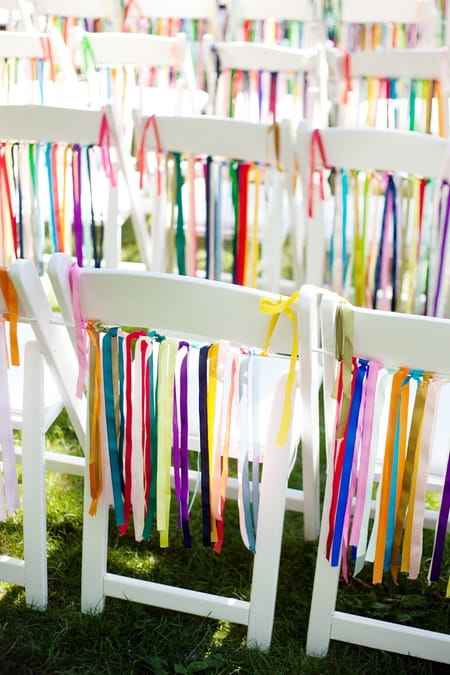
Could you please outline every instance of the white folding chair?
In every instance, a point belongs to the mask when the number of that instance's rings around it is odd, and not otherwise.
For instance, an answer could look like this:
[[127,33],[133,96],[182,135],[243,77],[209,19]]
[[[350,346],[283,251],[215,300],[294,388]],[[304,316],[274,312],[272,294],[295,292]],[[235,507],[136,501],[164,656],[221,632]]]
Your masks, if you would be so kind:
[[[248,31],[243,28],[253,23],[253,40],[263,42],[276,42],[297,47],[311,47],[324,38],[323,13],[322,0],[281,0],[277,2],[273,0],[229,0],[228,5],[228,32],[227,39],[236,40],[248,39]],[[294,25],[293,32],[297,37],[296,41],[291,36],[291,43],[286,35],[286,31],[275,29],[281,24],[288,22]]]
[[[131,28],[135,30],[143,28],[142,24],[147,24],[151,20],[150,32],[157,33],[157,23],[165,21],[175,24],[179,21],[194,20],[205,25],[198,28],[218,37],[219,24],[218,4],[213,0],[193,0],[187,4],[181,0],[169,0],[163,4],[156,5],[152,0],[143,0],[138,2],[134,0],[129,0],[125,3],[124,14],[124,23],[123,28],[126,30]],[[145,25],[146,30],[150,27]]]
[[[24,586],[26,604],[37,609],[46,609],[48,596],[47,585],[46,499],[45,471],[50,470],[80,476],[84,476],[84,457],[51,451],[46,445],[46,433],[65,407],[82,449],[85,443],[86,400],[74,397],[74,387],[77,373],[75,355],[65,327],[56,325],[57,315],[52,312],[43,286],[36,273],[32,288],[16,296],[14,284],[3,267],[1,275],[0,307],[3,319],[0,326],[2,339],[1,367],[2,387],[2,460],[6,470],[8,460],[22,463],[23,558],[0,555],[0,576],[3,581]],[[21,443],[13,445],[12,430],[21,431]]]
[[328,122],[329,104],[327,88],[328,68],[323,44],[306,49],[268,43],[243,41],[214,41],[207,35],[203,39],[207,68],[211,110],[217,115],[227,115],[245,120],[267,122],[291,119],[294,125],[302,119],[308,119],[313,126],[326,126]]
[[[398,199],[398,228],[408,222],[408,214],[402,209],[406,202],[401,201],[399,180],[403,177],[413,176],[431,181],[426,186],[430,191],[427,206],[423,213],[423,227],[427,234],[422,241],[423,249],[411,249],[410,258],[417,260],[417,250],[425,257],[421,260],[430,260],[431,278],[428,288],[428,312],[442,314],[442,310],[433,311],[435,292],[438,250],[428,246],[429,242],[440,241],[436,216],[439,200],[439,187],[447,171],[447,143],[444,139],[430,135],[398,130],[331,127],[314,131],[299,124],[297,145],[298,161],[301,171],[305,217],[305,239],[298,241],[297,258],[303,262],[304,276],[297,281],[328,286],[358,304],[367,304],[366,290],[375,288],[374,276],[376,255],[372,252],[370,241],[379,248],[383,210],[383,201],[372,202],[369,212],[365,214],[360,201],[365,198],[364,185],[348,180],[346,202],[341,178],[355,175],[352,170],[373,180],[374,196],[384,195],[382,185],[377,183],[377,172],[387,172],[392,175]],[[364,218],[367,222],[364,256],[364,280],[361,293],[355,300],[355,260],[354,245],[358,230],[361,237]],[[424,313],[424,299],[420,292],[416,299],[403,289],[407,296],[402,306],[402,293],[397,293],[398,307],[404,306],[417,313]],[[411,233],[398,238],[397,254],[405,256],[411,241]],[[324,187],[329,179],[331,167],[335,169],[333,193]],[[335,244],[333,252],[334,258],[330,259],[330,248],[333,235]],[[421,288],[418,276],[413,281]],[[376,192],[375,185],[382,191]],[[324,190],[321,195],[321,184]]]
[[[29,211],[23,213],[25,241],[23,256],[31,257],[35,255],[38,235],[35,222],[38,215],[46,215],[44,197],[40,206],[30,203],[31,180],[21,159],[27,153],[29,143],[42,146],[41,158],[53,143],[57,153],[55,162],[61,161],[59,174],[60,208],[63,212],[76,205],[76,194],[79,200],[78,206],[79,244],[76,254],[79,260],[83,257],[85,263],[92,264],[92,250],[89,246],[88,223],[93,226],[95,233],[98,223],[104,222],[104,264],[117,267],[121,258],[121,215],[119,211],[118,193],[122,185],[128,198],[126,215],[131,209],[131,217],[142,262],[148,266],[148,235],[145,217],[139,206],[139,198],[134,181],[130,155],[124,149],[115,109],[111,103],[100,110],[85,110],[55,106],[16,106],[12,105],[0,107],[1,138],[5,145],[18,143],[19,154],[16,166],[16,176],[22,177],[22,208]],[[81,187],[77,184],[78,190],[71,202],[67,187],[69,170],[62,163],[65,148],[79,148],[77,165],[72,166],[76,177],[79,170]],[[82,162],[81,152],[92,146],[99,153],[105,153],[106,165],[101,169],[100,154],[95,155],[95,162],[91,157],[90,172]],[[84,185],[85,198],[91,190],[91,204],[87,207],[81,189]],[[72,250],[71,243],[63,239],[61,250]],[[49,220],[54,216],[50,198]],[[94,182],[96,174],[103,179],[101,184]],[[49,172],[50,168],[48,158],[46,167]],[[70,238],[70,225],[66,231]],[[3,250],[2,255],[7,256],[8,252]],[[14,204],[15,196],[9,197]],[[57,241],[55,249],[62,244]],[[7,234],[4,242],[10,240]],[[28,227],[25,222],[27,217],[29,222]],[[35,260],[41,265],[43,260]],[[4,264],[11,262],[9,258]]]
[[[302,423],[303,482],[310,495],[287,489],[288,469],[298,440],[295,423],[281,450],[274,445],[281,413],[285,407],[285,375],[279,376],[292,363],[273,356],[263,366],[260,392],[269,404],[277,380],[269,426],[270,430],[265,450],[259,505],[258,526],[250,602],[140,580],[107,572],[107,540],[109,501],[106,489],[98,499],[96,516],[90,516],[91,493],[89,471],[85,479],[85,509],[83,543],[82,612],[102,611],[105,596],[131,599],[138,602],[248,625],[248,642],[265,649],[270,645],[284,510],[286,505],[297,510],[301,503],[305,510],[305,535],[316,527],[318,489],[313,495],[311,488],[317,484],[318,452],[314,459],[308,453],[311,441],[317,442],[318,425],[304,444]],[[173,275],[100,270],[84,268],[79,271],[79,299],[81,314],[85,319],[94,316],[104,326],[123,322],[127,325],[148,325],[170,337],[184,337],[198,344],[198,340],[227,339],[234,345],[244,342],[248,345],[262,344],[268,325],[267,317],[259,309],[260,300],[266,296],[262,292],[229,284]],[[290,305],[292,322],[282,316],[272,338],[271,353],[289,354],[293,347],[293,324],[299,322],[306,366],[300,373],[300,406],[305,402],[305,430],[309,434],[309,426],[318,416],[314,386],[306,380],[315,372],[308,367],[309,355],[315,344],[314,313],[309,295],[300,293],[299,300]],[[54,291],[67,295],[67,275],[71,262],[67,255],[57,254],[51,259],[52,279],[60,277]],[[19,261],[13,266],[23,283],[34,271],[29,261]],[[193,448],[198,447],[198,438],[193,438],[189,429],[189,438]],[[153,296],[158,297],[158,303],[147,302]],[[277,306],[278,296],[268,295]],[[86,456],[94,458],[93,447]],[[236,480],[232,492],[236,497]]]
[[179,33],[175,36],[163,36],[147,34],[118,32],[86,32],[79,27],[74,29],[73,43],[75,48],[76,60],[81,66],[86,88],[86,106],[99,107],[112,98],[120,114],[128,146],[131,147],[132,124],[131,111],[136,107],[146,114],[200,114],[208,102],[208,93],[196,87],[192,61],[185,33]]
[[34,0],[35,12],[35,20],[38,26],[42,29],[46,28],[49,22],[59,18],[68,19],[78,22],[85,20],[89,21],[98,20],[102,22],[101,30],[120,30],[122,16],[122,12],[120,0]]
[[[45,32],[29,31],[25,32],[17,31],[0,31],[0,54],[2,79],[7,85],[0,87],[0,98],[3,104],[34,104],[39,103],[63,105],[69,97],[70,89],[77,88],[78,78],[65,45],[58,30],[49,29]],[[36,61],[42,65],[39,69],[35,67]]]
[[[283,287],[282,262],[282,249],[287,237],[298,227],[291,185],[293,162],[292,139],[289,121],[274,125],[213,116],[158,116],[150,118],[135,110],[134,115],[136,145],[140,159],[141,169],[146,167],[151,180],[147,188],[152,204],[152,221],[153,271],[179,271],[190,274],[202,273],[198,260],[197,241],[205,237],[205,273],[208,278],[229,279],[225,274],[225,243],[233,241],[237,228],[232,197],[233,188],[227,172],[228,163],[239,161],[250,167],[249,180],[240,199],[247,202],[245,223],[241,217],[239,228],[246,242],[233,254],[232,277],[235,281],[275,291]],[[175,243],[168,237],[172,197],[165,186],[173,184],[169,177],[176,170],[164,159],[174,154],[181,156],[180,169],[186,185],[178,193],[178,224],[175,239],[183,238],[186,242],[185,257],[171,262],[170,252]],[[168,170],[168,180],[160,180],[163,164]],[[239,256],[245,253],[242,268],[237,269]],[[258,173],[255,179],[251,178],[253,170]],[[183,229],[183,217],[188,224]],[[285,286],[290,284],[287,277]]]
[[345,52],[338,48],[327,49],[329,68],[336,85],[336,92],[330,94],[336,101],[334,114],[337,125],[354,127],[367,125],[383,128],[394,128],[437,134],[447,138],[448,132],[449,56],[447,47],[435,47],[411,49],[399,48],[366,49],[362,51]]
[[[327,477],[306,647],[307,655],[324,656],[332,639],[450,664],[450,637],[448,633],[413,627],[399,622],[366,618],[350,612],[336,610],[340,565],[349,565],[349,546],[356,550],[356,575],[366,561],[373,561],[373,581],[380,583],[384,570],[391,568],[395,580],[400,564],[398,552],[402,551],[400,571],[416,579],[420,565],[422,527],[436,527],[439,518],[440,538],[449,530],[448,514],[425,509],[424,490],[448,494],[448,483],[444,489],[449,458],[448,395],[448,375],[450,367],[447,346],[450,333],[450,321],[353,307],[328,294],[322,299],[321,310],[324,408],[327,452]],[[336,355],[341,359],[343,388],[354,385],[348,404],[335,402],[337,364]],[[365,408],[360,420],[360,434],[355,437],[353,431],[359,404],[363,400]],[[410,531],[415,553],[409,553],[406,530],[411,526],[410,519],[413,525]],[[372,488],[381,478],[375,507],[372,500]],[[356,363],[352,374],[351,358],[365,359]],[[400,409],[405,431],[399,432]],[[337,455],[338,446],[342,452],[342,464]],[[370,533],[370,520],[375,516],[374,526]]]
[[337,42],[340,47],[348,48],[352,25],[366,30],[366,34],[361,37],[366,40],[364,49],[372,48],[373,32],[374,27],[380,24],[384,24],[385,31],[384,40],[384,47],[390,47],[395,46],[394,30],[396,25],[410,25],[415,28],[416,34],[413,44],[414,47],[424,47],[439,46],[440,20],[438,9],[434,0],[404,0],[400,2],[391,2],[384,0],[374,3],[369,0],[342,0],[337,16],[338,26],[338,37]]
[[192,79],[194,87],[202,90],[206,89],[204,56],[202,49],[202,41],[205,34],[211,34],[217,39],[221,39],[223,31],[221,25],[218,5],[216,0],[191,0],[188,4],[182,0],[168,0],[168,2],[155,4],[154,0],[128,0],[125,4],[122,30],[134,32],[140,32],[163,36],[175,37],[181,31],[187,38],[187,51],[192,63]]

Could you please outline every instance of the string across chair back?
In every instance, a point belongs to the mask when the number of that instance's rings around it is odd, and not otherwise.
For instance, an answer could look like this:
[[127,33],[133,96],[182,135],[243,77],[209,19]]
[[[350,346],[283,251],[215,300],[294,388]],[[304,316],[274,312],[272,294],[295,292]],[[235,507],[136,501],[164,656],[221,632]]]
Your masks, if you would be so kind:
[[[76,275],[73,309],[77,334],[86,325],[91,346],[89,444],[83,540],[82,611],[102,611],[105,596],[125,597],[139,602],[248,625],[247,641],[266,650],[270,644],[288,471],[298,439],[296,426],[298,362],[297,351],[298,327],[302,330],[301,293],[285,299],[234,285],[172,275],[118,271],[76,269],[65,255],[53,257],[60,274]],[[213,591],[207,593],[121,576],[107,571],[107,539],[109,503],[115,504],[116,523],[122,533],[127,530],[132,512],[136,539],[159,537],[162,548],[173,543],[169,514],[171,503],[177,504],[178,524],[183,545],[195,547],[197,540],[219,552],[226,533],[225,502],[229,460],[235,454],[238,463],[237,486],[240,527],[244,542],[255,552],[250,601],[240,601]],[[190,522],[186,490],[190,482],[185,453],[191,447],[200,449],[202,530],[196,535]],[[122,371],[126,406],[123,438],[128,448],[120,461],[121,442],[114,431],[115,423],[108,416],[109,405],[101,391],[118,392],[116,375]],[[255,426],[245,410],[255,409],[257,391],[263,398],[267,395],[267,439],[263,424]],[[315,339],[306,311],[305,344]],[[171,498],[169,469],[173,458],[174,492]],[[85,350],[79,350],[81,373],[87,365]],[[125,333],[122,326],[147,326],[142,330]],[[121,358],[123,345],[123,368],[114,362]],[[300,395],[310,397],[311,385]],[[267,357],[259,357],[258,343]],[[235,427],[235,413],[243,423]],[[158,303],[148,302],[151,297],[158,297]],[[262,460],[262,475],[256,468]],[[260,385],[254,386],[257,371]],[[122,470],[124,493],[120,488]],[[149,404],[141,407],[147,395]]]

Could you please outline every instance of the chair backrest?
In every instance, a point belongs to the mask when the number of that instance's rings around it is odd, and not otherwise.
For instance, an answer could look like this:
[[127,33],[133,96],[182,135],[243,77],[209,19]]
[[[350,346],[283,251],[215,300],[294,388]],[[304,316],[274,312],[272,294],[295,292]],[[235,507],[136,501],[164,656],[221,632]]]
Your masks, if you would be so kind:
[[[144,215],[138,206],[139,196],[134,190],[130,156],[123,147],[115,109],[111,103],[101,110],[85,110],[55,106],[0,106],[0,124],[4,153],[13,146],[19,154],[13,156],[16,185],[11,184],[5,171],[2,175],[5,194],[10,194],[11,204],[18,186],[23,198],[16,213],[11,205],[9,230],[5,223],[5,242],[10,242],[9,248],[4,247],[3,255],[8,257],[3,264],[8,264],[15,255],[34,257],[37,264],[42,264],[46,250],[44,242],[46,215],[51,222],[51,237],[53,250],[72,250],[71,225],[64,226],[61,214],[72,208],[74,216],[75,254],[80,263],[96,260],[99,265],[102,244],[105,264],[117,267],[121,258],[120,224],[118,210],[118,188],[123,184],[128,194],[135,234],[144,264],[149,262],[147,251],[147,227]],[[29,147],[33,147],[35,172],[34,178],[24,160]],[[74,178],[72,184],[73,192],[66,187],[71,168]],[[93,226],[91,244],[86,229],[87,221]],[[45,189],[50,205],[45,209]],[[98,154],[90,156],[90,147]],[[104,229],[103,242],[101,240],[102,224]],[[67,160],[66,147],[71,157]]]
[[109,29],[114,30],[120,30],[122,12],[119,0],[34,0],[37,23],[45,22],[49,19],[64,18],[80,20],[95,20],[99,19],[107,22]]
[[125,4],[122,30],[133,32],[141,32],[164,36],[174,37],[181,32],[187,36],[187,51],[192,61],[194,81],[197,88],[202,89],[206,88],[206,79],[204,57],[202,47],[202,41],[205,34],[211,34],[216,39],[223,39],[223,29],[220,9],[216,0],[193,0],[187,3],[182,0],[170,0],[166,3],[156,3],[151,0],[145,0],[141,2],[136,0],[128,0]]
[[437,134],[447,138],[448,128],[449,55],[447,47],[419,47],[414,49],[394,48],[367,49],[349,53],[336,48],[327,49],[327,57],[335,88],[330,87],[330,94],[336,105],[332,113],[338,126],[374,126],[382,128],[396,128]]
[[[401,46],[395,41],[405,35],[402,31],[397,31],[397,39],[394,32],[395,25],[411,25],[415,30],[415,37],[409,42],[408,46],[439,46],[440,20],[438,9],[434,0],[405,0],[401,2],[391,2],[384,0],[373,4],[370,0],[342,0],[338,14],[338,21],[340,22],[338,44],[349,49],[349,40],[355,44],[359,41],[366,41],[366,49],[374,41],[379,42],[381,35],[381,29],[376,36],[373,31],[378,26],[385,23],[384,47]],[[358,26],[360,30],[371,29],[357,39],[355,32],[352,37],[351,24]],[[411,35],[406,40],[411,40]]]
[[[400,571],[414,580],[418,577],[422,552],[422,528],[435,528],[435,541],[429,574],[430,581],[438,581],[442,563],[441,554],[448,526],[449,475],[450,470],[448,408],[450,364],[447,347],[450,334],[450,321],[353,307],[334,296],[323,297],[321,308],[324,390],[324,409],[327,444],[327,476],[307,641],[307,654],[318,656],[326,654],[330,638],[445,663],[450,663],[450,637],[443,626],[442,632],[417,628],[394,621],[382,621],[336,610],[340,566],[346,579],[350,573],[349,548],[353,549],[354,575],[358,574],[366,562],[373,562],[372,580],[378,584],[383,580],[383,570],[390,571],[396,582]],[[430,511],[425,508],[427,489],[442,495],[440,511]],[[373,487],[379,480],[376,505],[372,503]],[[335,385],[338,371],[341,384],[338,391]]]
[[[125,109],[124,114],[130,132],[132,108],[138,107],[148,114],[168,114],[179,113],[196,114],[202,112],[208,100],[207,93],[196,88],[192,61],[185,33],[179,33],[175,36],[163,36],[147,34],[116,32],[86,32],[79,28],[75,28],[73,41],[76,52],[76,60],[80,65],[87,84],[87,104],[97,106],[112,98],[116,101],[119,109]],[[116,76],[111,78],[111,69],[115,70]]]
[[[317,29],[322,26],[322,0],[281,0],[277,2],[273,0],[231,0],[228,4],[228,38],[233,40],[250,39],[257,41],[285,43],[297,47],[310,47],[314,45],[323,31]],[[282,29],[282,24],[291,24],[291,31]],[[286,35],[291,32],[290,38]]]
[[[106,572],[107,544],[108,493],[103,491],[96,502],[96,516],[88,515],[91,502],[90,480],[87,476],[83,544],[82,611],[102,611],[105,594],[132,598],[139,602],[227,620],[248,625],[248,642],[266,649],[270,643],[282,522],[286,493],[286,482],[291,450],[298,439],[278,436],[280,415],[284,409],[288,426],[293,410],[289,404],[291,393],[285,388],[286,380],[277,368],[273,374],[278,382],[269,427],[268,443],[264,445],[264,463],[258,511],[258,526],[251,598],[249,602],[232,600],[220,595],[207,594],[119,576]],[[266,293],[229,284],[173,275],[79,269],[78,293],[80,316],[85,320],[95,316],[102,326],[125,325],[148,326],[169,338],[160,344],[171,349],[183,338],[191,343],[189,353],[195,367],[188,370],[194,396],[196,389],[192,383],[200,367],[198,347],[219,340],[229,341],[231,346],[263,344],[269,321],[260,308]],[[292,330],[300,318],[302,309],[292,297],[290,319],[282,315],[272,336],[269,359],[261,363],[261,392],[270,379],[269,370],[278,360],[276,353],[290,354],[295,347]],[[71,263],[66,256],[58,255],[53,258],[51,266],[54,272],[64,275]],[[134,520],[138,525],[135,535],[140,538],[139,525],[142,521],[137,502],[133,500]],[[227,365],[223,383],[216,391],[229,391]],[[274,434],[281,445],[273,455],[271,450]],[[294,362],[286,359],[284,365],[292,376]],[[273,300],[275,312],[279,297],[270,295],[269,305]],[[67,280],[62,278],[58,287],[67,287]],[[151,297],[158,297],[158,303],[148,302]],[[312,387],[305,387],[304,392],[308,397]],[[133,479],[140,481],[137,470]],[[158,466],[163,467],[162,454]],[[305,333],[305,345],[310,343]],[[162,359],[165,348],[159,352]],[[168,402],[168,411],[174,402]]]
[[127,14],[138,13],[138,18],[157,19],[169,19],[175,21],[178,19],[184,20],[189,19],[194,19],[198,20],[207,19],[210,30],[207,32],[214,33],[218,16],[218,10],[217,3],[212,0],[192,0],[188,3],[183,2],[183,0],[169,0],[164,3],[158,3],[158,5],[152,0],[141,0],[138,2],[132,1],[126,2],[125,11],[124,9],[125,21],[127,20]]
[[[176,198],[178,213],[176,269],[182,273],[196,274],[199,264],[200,238],[206,237],[204,252],[206,257],[204,271],[208,278],[227,279],[226,272],[237,283],[278,290],[282,279],[282,248],[288,232],[295,229],[295,213],[290,182],[293,163],[292,140],[289,122],[273,125],[205,115],[199,116],[157,116],[153,118],[143,117],[135,110],[136,146],[139,150],[141,168],[147,168],[151,181],[148,188],[154,204],[152,237],[154,257],[152,271],[174,271],[169,254],[174,244],[168,237],[167,204],[173,200],[173,194],[166,193],[160,172],[163,166],[170,171],[172,166],[164,161],[162,156],[174,155],[192,159],[179,165],[180,176],[177,180]],[[239,193],[230,181],[229,172],[239,165],[247,167],[241,175]],[[231,264],[226,263],[230,256],[226,251],[233,239],[237,245],[231,253]],[[238,223],[235,205],[240,202],[247,207],[241,209]],[[255,172],[258,178],[258,190],[250,176]],[[182,172],[186,187],[182,194],[180,179]],[[237,229],[242,237],[237,244]],[[204,170],[194,170],[195,163]],[[184,218],[189,225],[183,229]],[[155,160],[159,166],[155,175]],[[280,224],[280,209],[284,215]]]
[[432,4],[428,2],[423,3],[422,0],[406,0],[401,3],[390,3],[386,0],[382,0],[375,5],[369,2],[358,2],[358,0],[343,0],[341,4],[341,19],[346,22],[363,23],[380,23],[384,22],[405,23],[415,23],[420,14],[422,4]]
[[[15,71],[17,75],[1,80],[7,85],[0,88],[0,96],[2,103],[14,104],[35,103],[41,103],[63,105],[70,89],[77,86],[77,76],[66,48],[58,31],[51,29],[44,33],[37,32],[5,31],[0,31],[0,56],[2,72],[11,74]],[[36,63],[41,64],[37,69]]]
[[[400,289],[394,303],[397,310],[423,313],[427,304],[427,313],[442,314],[443,310],[433,306],[436,290],[436,271],[439,267],[440,245],[433,243],[440,241],[444,235],[436,217],[441,195],[441,183],[446,175],[448,160],[447,141],[430,135],[397,130],[334,128],[321,129],[315,132],[300,124],[297,141],[298,161],[301,168],[306,227],[306,237],[298,254],[304,262],[304,282],[327,285],[360,305],[387,307],[389,302],[385,292],[381,298],[376,261],[384,258],[380,241],[392,241],[391,214],[395,212],[397,221],[404,227],[413,213],[416,223],[422,223],[424,236],[419,242],[416,238],[416,225],[407,225],[403,238],[398,233],[395,257],[398,263],[396,283]],[[423,180],[424,197],[417,201],[417,193],[408,193],[413,200],[410,211],[405,211],[406,202],[402,200],[401,179],[410,176]],[[406,256],[413,266],[408,268],[411,286],[403,279],[399,261]],[[387,180],[396,206],[384,214],[383,207],[386,200]],[[365,177],[374,182],[370,189],[357,181],[352,171],[358,172],[359,180]],[[331,190],[321,194],[321,188],[329,178],[333,167]],[[430,260],[430,281],[426,287],[423,267]],[[419,213],[413,209],[419,202],[428,206]],[[386,264],[392,279],[392,257],[389,264],[386,257]],[[371,195],[380,196],[380,188],[382,197],[373,201]],[[377,183],[378,191],[370,192]],[[329,167],[323,172],[324,163]],[[424,297],[425,292],[428,297],[428,304]]]
[[208,86],[211,109],[218,115],[228,115],[242,119],[267,122],[287,118],[297,123],[302,119],[308,119],[313,126],[327,125],[329,108],[327,88],[327,65],[325,53],[320,46],[306,49],[260,42],[234,41],[213,42],[209,36],[205,36],[204,41],[205,53],[208,60]]

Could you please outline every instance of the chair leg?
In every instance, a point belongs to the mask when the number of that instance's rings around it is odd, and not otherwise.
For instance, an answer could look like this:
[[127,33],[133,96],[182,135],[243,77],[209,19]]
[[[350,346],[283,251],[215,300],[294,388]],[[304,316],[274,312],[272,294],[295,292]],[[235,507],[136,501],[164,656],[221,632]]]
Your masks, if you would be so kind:
[[[282,539],[289,465],[289,442],[283,447],[278,447],[274,443],[266,445],[262,476],[256,540],[256,553],[254,558],[247,640],[248,646],[255,646],[263,650],[270,649],[277,592],[279,567]],[[285,378],[281,378],[274,399],[283,402]],[[276,414],[273,419],[280,419]],[[279,430],[274,428],[275,433]]]
[[45,461],[45,437],[43,426],[44,395],[43,390],[43,362],[38,343],[32,340],[26,344],[24,359],[24,390],[23,413],[22,446],[24,557],[25,563],[25,592],[26,604],[38,609],[46,609],[48,600],[47,561],[46,518]]
[[328,530],[328,523],[326,515],[329,509],[331,495],[328,483],[325,497],[316,563],[307,635],[306,650],[307,655],[319,657],[325,656],[328,650],[339,582],[340,566],[332,567],[325,556]]
[[104,494],[99,498],[96,515],[92,516],[88,513],[91,501],[89,479],[89,462],[87,457],[86,460],[84,486],[84,511],[83,522],[82,555],[81,600],[81,612],[86,613],[99,613],[103,611],[105,598],[103,585],[107,567],[107,553],[109,508],[105,501]]
[[319,420],[319,398],[320,380],[318,359],[317,322],[317,304],[314,297],[312,302],[306,300],[312,295],[310,289],[304,288],[300,297],[301,347],[303,354],[310,354],[309,358],[302,358],[300,373],[301,421],[302,431],[301,435],[302,457],[302,479],[304,498],[304,537],[306,541],[316,540],[320,530],[320,443]]

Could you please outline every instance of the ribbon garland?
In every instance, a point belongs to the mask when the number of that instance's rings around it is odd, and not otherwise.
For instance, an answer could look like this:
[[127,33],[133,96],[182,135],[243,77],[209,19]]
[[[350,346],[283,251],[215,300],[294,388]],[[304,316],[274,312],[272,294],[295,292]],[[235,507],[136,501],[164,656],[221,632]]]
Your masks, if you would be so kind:
[[[235,425],[238,421],[242,444],[238,455],[239,493],[239,519],[243,539],[250,550],[255,551],[259,487],[259,463],[263,455],[259,442],[261,421],[258,415],[260,380],[271,337],[280,313],[285,313],[293,323],[293,349],[286,393],[288,409],[284,411],[277,437],[277,444],[286,441],[291,410],[295,368],[298,351],[298,337],[295,314],[290,306],[297,300],[297,294],[277,303],[267,300],[261,308],[272,315],[265,349],[261,356],[245,350],[238,350],[223,342],[200,346],[163,337],[154,332],[137,331],[126,333],[116,327],[106,330],[93,321],[85,323],[75,310],[80,364],[79,387],[83,381],[82,374],[86,367],[86,339],[82,339],[86,329],[90,340],[90,417],[91,451],[89,459],[89,478],[91,493],[90,513],[95,514],[97,503],[103,491],[105,460],[109,465],[117,527],[121,534],[127,532],[132,513],[136,539],[150,539],[155,520],[162,547],[169,545],[170,467],[173,461],[178,524],[184,547],[192,547],[192,538],[189,512],[188,441],[192,411],[188,412],[188,395],[194,370],[188,365],[197,363],[198,409],[200,449],[203,544],[220,552],[224,539],[225,490],[229,471],[229,459],[232,445],[237,439]],[[79,307],[79,269],[75,262],[71,269],[71,285],[75,307]],[[253,464],[252,478],[249,471],[250,460]],[[103,436],[100,431],[104,423],[106,432]],[[239,409],[239,420],[233,418]]]
[[[336,390],[338,417],[332,462],[333,467],[326,547],[326,557],[333,567],[342,564],[343,574],[347,578],[347,547],[350,543],[351,557],[355,562],[355,575],[361,570],[364,560],[373,561],[373,583],[381,583],[385,571],[390,570],[395,583],[401,570],[413,579],[418,575],[422,551],[425,495],[440,389],[444,378],[433,373],[403,368],[390,371],[377,361],[369,361],[352,356],[350,396],[347,415],[343,403],[343,369],[341,365]],[[429,580],[438,580],[442,564],[450,502],[450,464],[449,460],[442,491],[441,505],[435,535],[435,543],[429,573]],[[377,505],[369,547],[366,548],[367,534],[375,461],[382,447],[381,478],[377,494]],[[338,352],[343,353],[342,328],[337,327]],[[388,398],[384,395],[389,379],[391,383]],[[385,424],[381,423],[384,409],[388,413]]]
[[[238,458],[240,482],[239,518],[243,539],[250,550],[255,550],[259,486],[258,464],[262,457],[259,441],[259,380],[263,363],[256,354],[234,348],[224,342],[200,346],[163,337],[154,332],[137,331],[126,333],[116,327],[106,330],[92,322],[86,322],[91,344],[90,372],[91,376],[90,401],[91,453],[89,459],[89,478],[91,490],[90,514],[94,514],[103,488],[104,461],[108,461],[112,483],[112,495],[118,531],[123,534],[127,531],[133,514],[136,540],[149,539],[155,522],[163,548],[169,545],[170,467],[173,461],[178,524],[184,547],[191,548],[193,540],[190,523],[188,441],[192,412],[188,412],[188,395],[194,370],[188,365],[197,363],[198,409],[201,475],[202,540],[204,545],[220,552],[224,539],[225,489],[229,472],[229,455],[236,434],[234,412],[239,409],[240,434],[244,441]],[[104,413],[106,433],[102,441],[100,432]],[[249,473],[249,460],[253,461],[253,478]],[[288,302],[285,311],[290,312]]]

